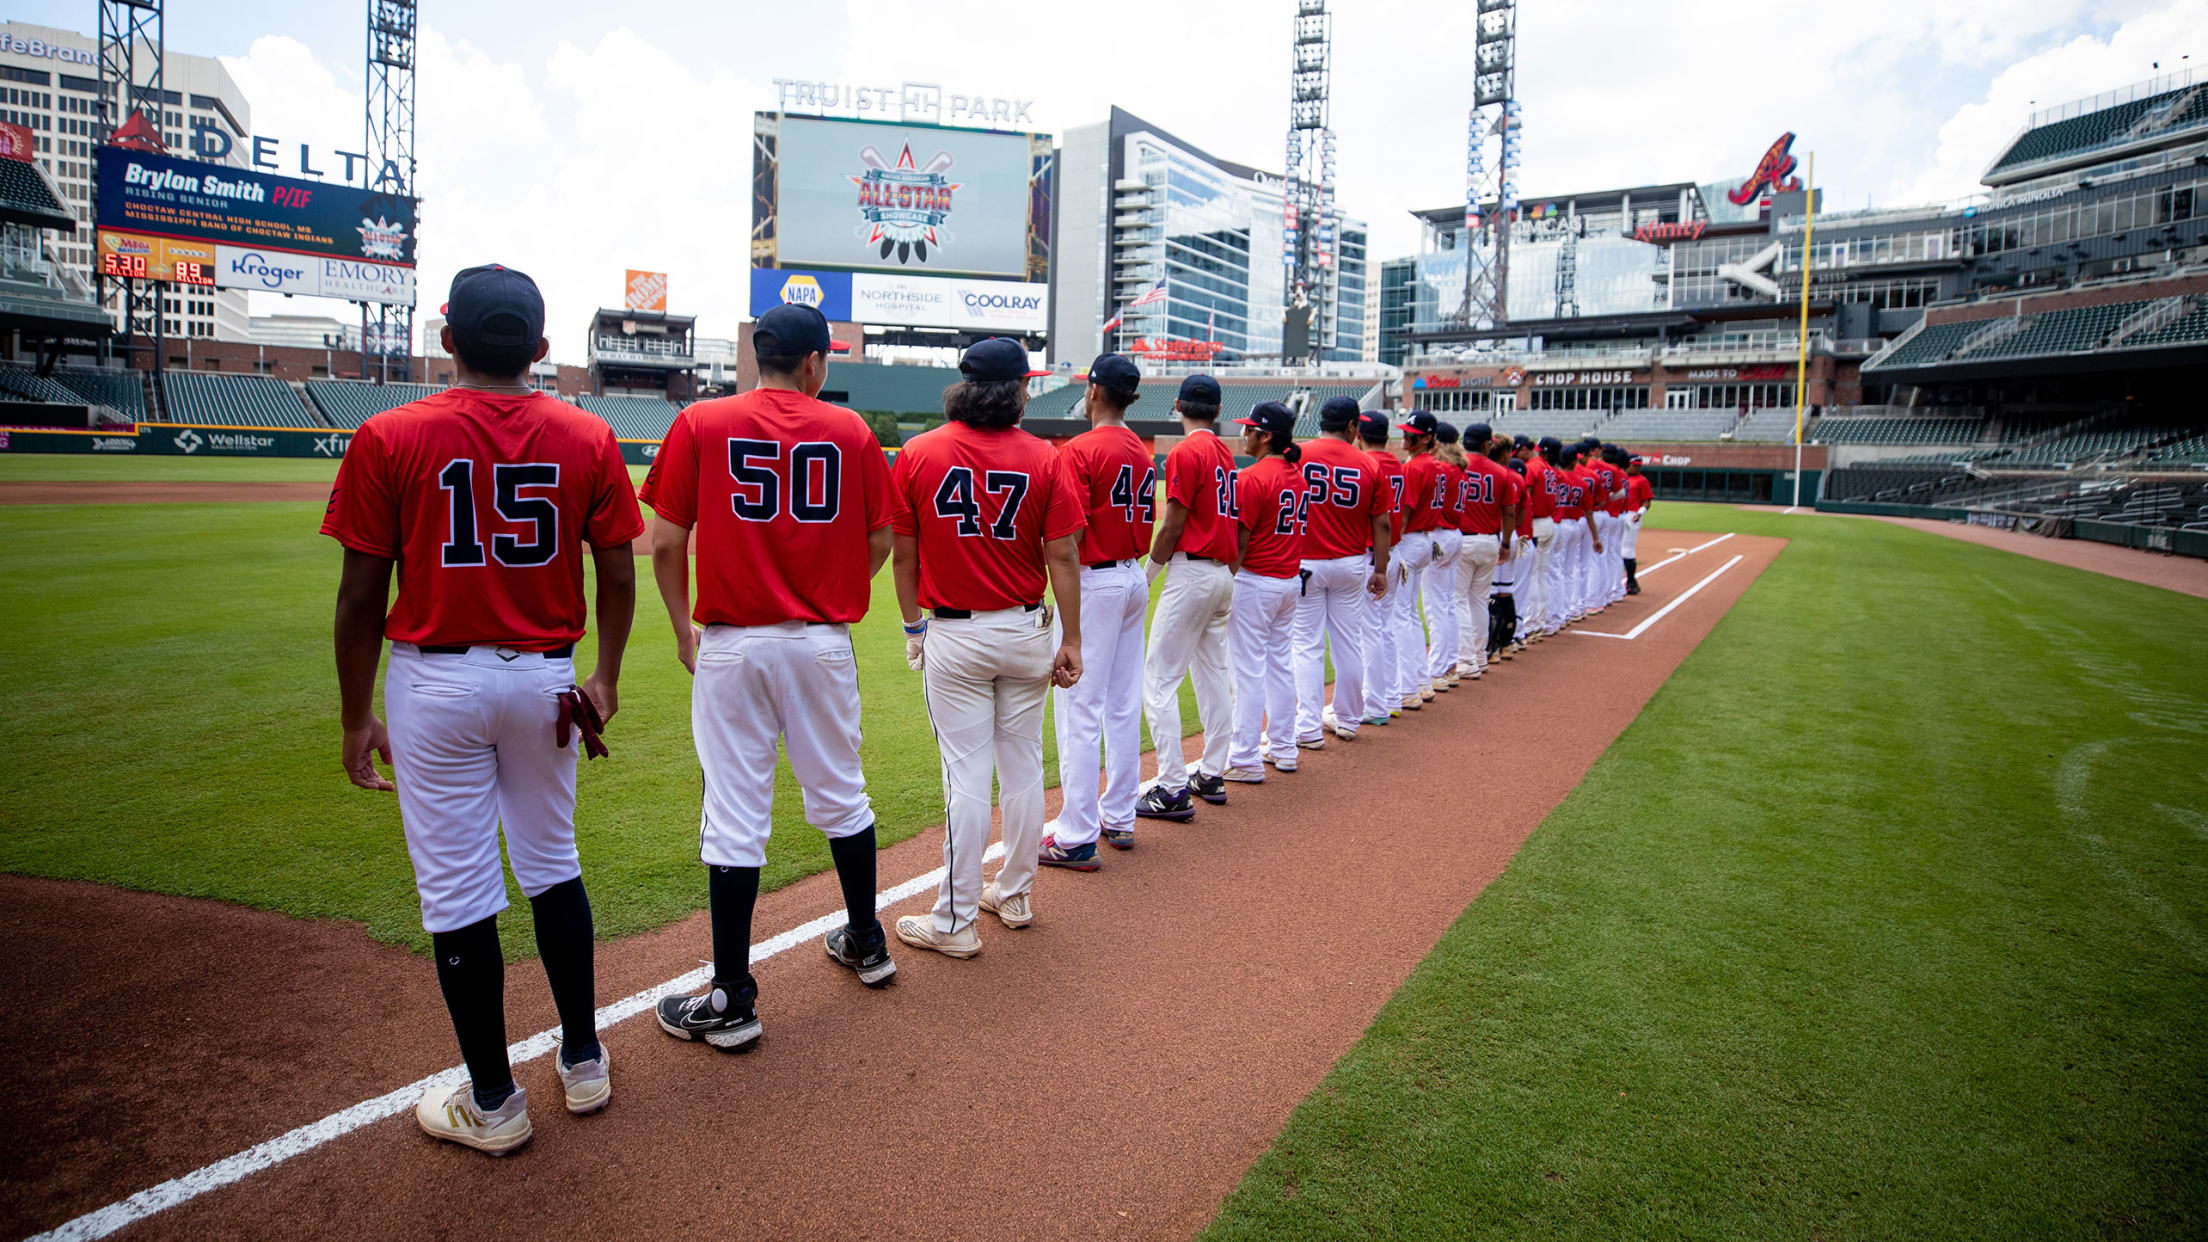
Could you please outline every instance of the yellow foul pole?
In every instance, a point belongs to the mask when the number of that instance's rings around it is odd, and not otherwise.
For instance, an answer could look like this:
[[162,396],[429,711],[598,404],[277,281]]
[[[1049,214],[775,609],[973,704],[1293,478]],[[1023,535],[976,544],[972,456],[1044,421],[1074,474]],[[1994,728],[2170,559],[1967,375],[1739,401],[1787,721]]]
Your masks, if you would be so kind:
[[1806,396],[1806,364],[1808,344],[1807,328],[1813,255],[1814,221],[1814,151],[1807,155],[1805,178],[1805,229],[1802,264],[1796,396],[1794,508],[1799,508],[1802,500],[1802,479],[1803,440]]

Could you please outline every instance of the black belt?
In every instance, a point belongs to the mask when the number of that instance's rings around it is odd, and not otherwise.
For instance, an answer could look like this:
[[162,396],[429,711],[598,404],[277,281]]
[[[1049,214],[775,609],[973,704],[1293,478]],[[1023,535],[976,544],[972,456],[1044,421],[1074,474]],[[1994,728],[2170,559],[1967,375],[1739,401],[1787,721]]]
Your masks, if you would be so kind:
[[[471,650],[471,645],[438,645],[416,644],[417,650],[420,654],[433,655],[465,655]],[[538,653],[549,659],[572,658],[574,651],[574,644],[569,644],[562,647],[543,651]],[[497,647],[500,644],[480,644]]]
[[1112,568],[1130,564],[1134,558],[1129,558],[1125,560],[1105,560],[1096,562],[1084,563],[1082,568],[1093,570]]
[[1214,563],[1223,563],[1217,558],[1192,554],[1182,553],[1186,560],[1191,562]]
[[[973,610],[954,608],[946,608],[940,607],[932,610],[931,615],[933,619],[971,619],[975,615]],[[1039,610],[1042,606],[1039,602],[1023,605],[1021,610],[1025,612],[1033,612]]]

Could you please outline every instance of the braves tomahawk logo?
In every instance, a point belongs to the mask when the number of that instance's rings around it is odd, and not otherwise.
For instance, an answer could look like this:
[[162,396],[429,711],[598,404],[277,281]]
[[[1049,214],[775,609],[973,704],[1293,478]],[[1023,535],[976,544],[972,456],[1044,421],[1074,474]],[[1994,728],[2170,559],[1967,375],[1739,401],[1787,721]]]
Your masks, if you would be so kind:
[[1735,206],[1746,206],[1767,190],[1774,193],[1801,191],[1803,182],[1791,175],[1797,167],[1797,160],[1790,153],[1791,144],[1795,141],[1796,133],[1788,132],[1777,139],[1767,151],[1750,177],[1726,196]]
[[951,213],[959,183],[950,182],[946,174],[954,159],[948,151],[939,151],[923,166],[917,166],[908,142],[893,166],[872,144],[862,148],[858,154],[868,171],[851,179],[857,188],[857,207],[864,221],[855,232],[868,246],[879,246],[878,256],[885,261],[894,251],[900,263],[927,262],[930,247],[939,247],[954,237],[944,226]]

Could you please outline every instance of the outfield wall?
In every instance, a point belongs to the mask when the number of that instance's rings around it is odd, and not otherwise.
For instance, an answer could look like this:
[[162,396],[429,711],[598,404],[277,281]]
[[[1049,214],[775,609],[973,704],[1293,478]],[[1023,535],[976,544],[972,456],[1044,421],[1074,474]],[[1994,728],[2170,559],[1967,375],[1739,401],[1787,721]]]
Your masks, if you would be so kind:
[[[0,430],[0,452],[23,454],[58,454],[198,456],[284,458],[342,458],[353,434],[350,429],[270,427],[147,422],[137,424],[134,430],[86,431],[11,428]],[[623,439],[619,441],[625,461],[633,465],[649,465],[659,449],[657,440]]]
[[1999,510],[1868,502],[1820,501],[1815,507],[1820,512],[1951,521],[2033,533],[2055,538],[2073,538],[2149,551],[2208,559],[2208,531],[2192,531],[2106,522],[2089,519],[2047,518],[2037,515]]

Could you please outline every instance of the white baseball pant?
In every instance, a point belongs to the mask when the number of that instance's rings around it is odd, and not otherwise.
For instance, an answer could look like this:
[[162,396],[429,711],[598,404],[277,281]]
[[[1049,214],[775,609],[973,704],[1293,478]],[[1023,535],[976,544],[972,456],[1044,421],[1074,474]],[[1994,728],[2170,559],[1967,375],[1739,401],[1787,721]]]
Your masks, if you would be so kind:
[[712,625],[706,629],[698,649],[691,708],[693,735],[704,783],[700,860],[710,866],[761,868],[771,830],[778,740],[785,740],[790,766],[800,786],[807,822],[832,839],[857,834],[875,822],[859,759],[860,707],[855,659],[847,625],[792,622],[761,626]]
[[1624,599],[1625,589],[1624,564],[1627,523],[1626,516],[1620,515],[1606,515],[1607,524],[1604,532],[1606,555],[1605,570],[1608,600],[1613,603]]
[[1298,577],[1274,578],[1243,571],[1234,575],[1229,630],[1229,644],[1235,689],[1232,740],[1228,761],[1235,768],[1261,770],[1264,757],[1292,761],[1296,754],[1295,720],[1297,699],[1292,641],[1300,581]]
[[463,654],[425,655],[412,643],[394,642],[385,675],[385,707],[404,836],[413,865],[427,932],[453,932],[499,913],[509,905],[500,852],[501,831],[515,880],[530,898],[581,874],[573,827],[578,739],[556,746],[557,695],[575,683],[573,660],[480,645]]
[[[1463,536],[1456,567],[1456,580],[1453,588],[1460,639],[1459,672],[1466,671],[1467,667],[1479,667],[1468,648],[1474,646],[1475,620],[1470,599],[1469,586],[1473,567],[1465,553],[1470,548],[1472,536]],[[1486,622],[1480,621],[1480,632],[1484,633]]]
[[1484,671],[1487,663],[1487,650],[1490,634],[1489,600],[1496,577],[1501,546],[1500,539],[1497,535],[1472,534],[1463,536],[1458,559],[1460,596],[1468,605],[1470,625],[1463,633],[1457,667],[1469,664],[1475,671]]
[[1637,546],[1643,520],[1643,512],[1639,510],[1631,510],[1624,517],[1624,526],[1621,537],[1621,556],[1630,559],[1637,559]]
[[983,860],[991,830],[991,778],[1001,787],[1005,857],[996,882],[1006,896],[1029,892],[1036,870],[1044,819],[1041,722],[1054,651],[1053,631],[1044,610],[1007,609],[977,613],[969,619],[931,619],[924,647],[923,682],[928,713],[941,751],[947,809],[946,874],[932,913],[936,931],[949,934],[972,924],[978,916]]
[[1407,535],[1402,543],[1391,550],[1391,567],[1399,556],[1411,572],[1406,587],[1391,601],[1386,613],[1394,640],[1389,649],[1395,660],[1389,679],[1391,695],[1388,710],[1421,703],[1428,678],[1425,668],[1426,634],[1419,615],[1419,599],[1435,572],[1433,543],[1425,533]]
[[1144,677],[1144,708],[1157,758],[1156,784],[1171,791],[1188,786],[1187,766],[1183,757],[1179,688],[1183,676],[1192,676],[1204,743],[1198,771],[1213,778],[1222,775],[1229,763],[1234,711],[1233,683],[1228,666],[1229,618],[1236,581],[1226,565],[1213,560],[1192,560],[1177,551],[1164,572],[1165,581],[1151,619]]
[[1330,641],[1334,668],[1335,703],[1348,707],[1347,715],[1337,706],[1337,720],[1343,730],[1353,735],[1361,722],[1364,679],[1363,641],[1367,627],[1367,596],[1365,586],[1371,572],[1370,554],[1360,553],[1352,556],[1302,561],[1302,569],[1309,575],[1297,604],[1294,626],[1297,690],[1296,729],[1299,740],[1319,739],[1324,735],[1322,710],[1326,704],[1325,673]]
[[1561,616],[1567,621],[1583,619],[1585,612],[1586,571],[1584,563],[1590,547],[1589,531],[1586,519],[1582,517],[1559,522]]
[[1431,532],[1435,550],[1432,566],[1426,576],[1424,611],[1431,638],[1425,653],[1425,677],[1430,682],[1443,681],[1454,674],[1461,647],[1461,634],[1456,603],[1458,564],[1462,542],[1462,532],[1450,527]]
[[1403,698],[1397,687],[1402,678],[1396,619],[1399,601],[1415,597],[1417,580],[1391,558],[1386,590],[1380,598],[1370,601],[1366,610],[1367,629],[1364,638],[1365,667],[1364,702],[1359,714],[1361,718],[1387,718]]
[[[1058,764],[1064,801],[1056,822],[1048,826],[1060,845],[1072,847],[1096,842],[1102,829],[1127,830],[1133,827],[1140,772],[1144,622],[1148,599],[1147,579],[1136,561],[1130,560],[1099,568],[1083,567],[1080,572],[1083,677],[1073,686],[1053,689]],[[1098,760],[1101,746],[1103,766],[1100,788]]]
[[1520,614],[1525,623],[1523,630],[1528,635],[1552,630],[1549,613],[1553,566],[1556,550],[1556,523],[1553,518],[1536,518],[1533,522],[1532,550],[1528,563],[1519,579]]

